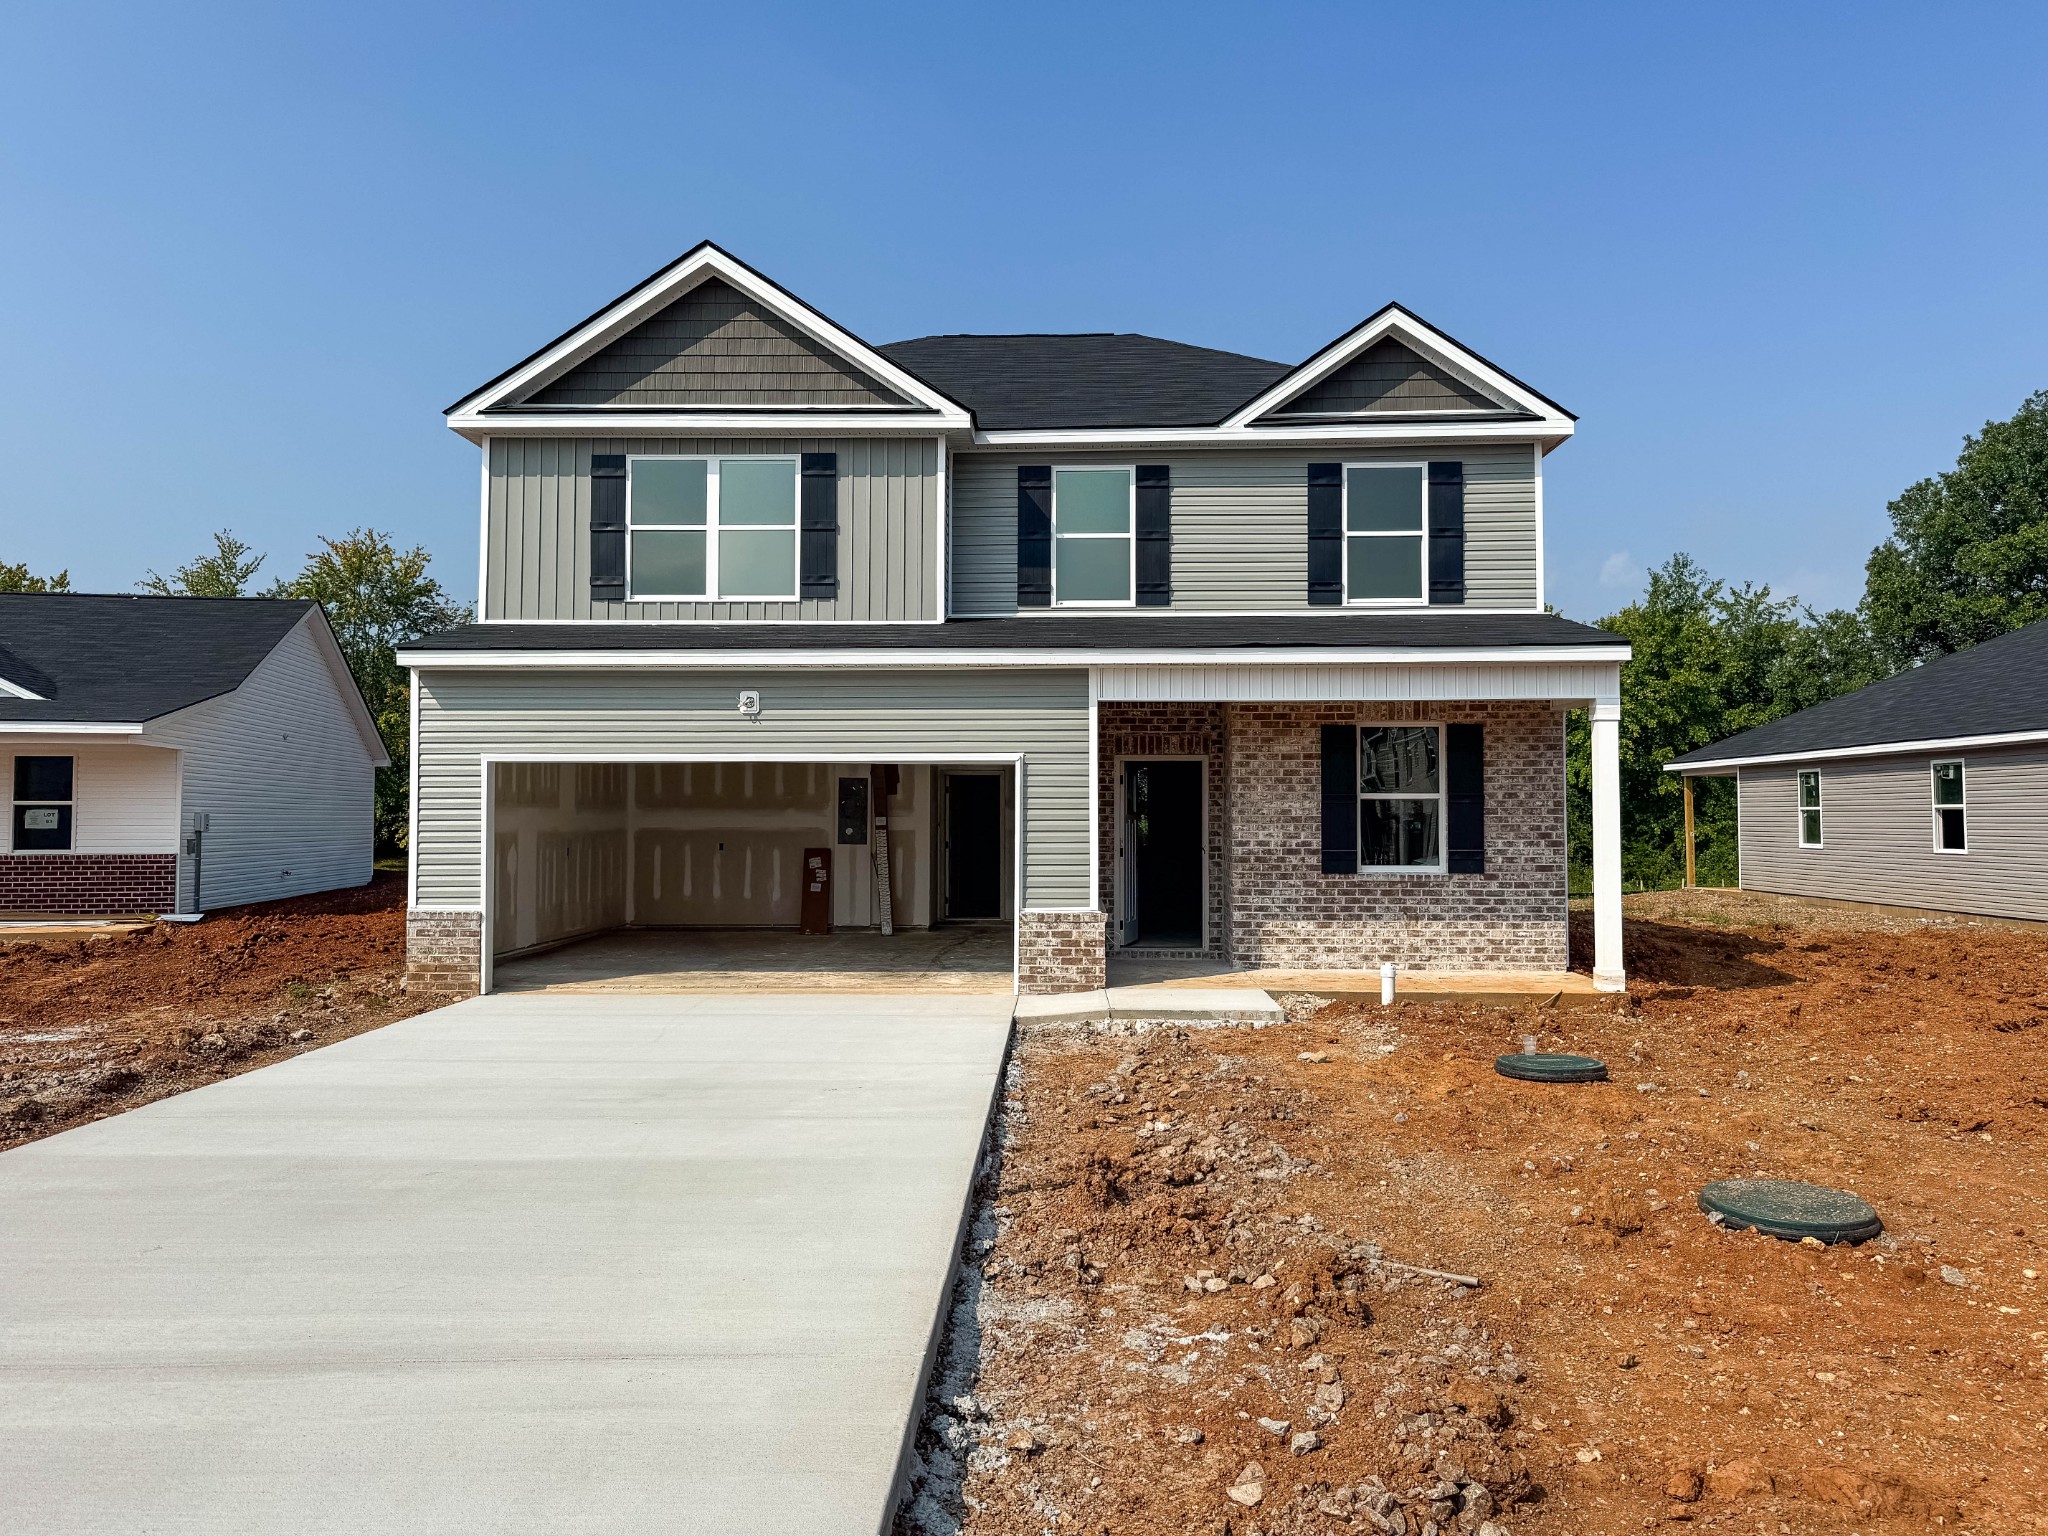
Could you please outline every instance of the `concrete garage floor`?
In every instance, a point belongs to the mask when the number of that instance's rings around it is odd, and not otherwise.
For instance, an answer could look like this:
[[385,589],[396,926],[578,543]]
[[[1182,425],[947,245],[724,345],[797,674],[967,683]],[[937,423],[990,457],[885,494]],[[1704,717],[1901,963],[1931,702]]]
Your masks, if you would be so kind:
[[1013,984],[1011,928],[1005,923],[901,930],[887,937],[871,930],[844,930],[825,935],[756,929],[626,930],[579,941],[526,957],[499,961],[493,968],[496,991],[692,993],[827,992],[936,992],[979,995],[1010,994]]
[[881,1527],[943,1295],[1007,1036],[1010,998],[539,997],[470,1000],[0,1155],[0,1531],[67,1533],[763,1532],[872,1533]]

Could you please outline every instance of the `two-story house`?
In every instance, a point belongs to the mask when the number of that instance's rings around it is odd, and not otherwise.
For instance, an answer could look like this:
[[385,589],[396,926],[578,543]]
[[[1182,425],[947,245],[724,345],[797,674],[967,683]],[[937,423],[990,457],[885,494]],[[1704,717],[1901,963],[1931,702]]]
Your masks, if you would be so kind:
[[707,242],[449,408],[449,426],[481,448],[479,620],[407,649],[415,683],[411,968],[420,979],[488,989],[494,959],[617,928],[1008,924],[1019,991],[1099,987],[1108,955],[1125,947],[1267,968],[1563,969],[1567,962],[1565,713],[1592,711],[1597,983],[1621,987],[1617,750],[1621,640],[1545,611],[1543,461],[1575,428],[1569,412],[1399,306],[1384,307],[1296,366],[1131,334],[943,335],[873,346]]

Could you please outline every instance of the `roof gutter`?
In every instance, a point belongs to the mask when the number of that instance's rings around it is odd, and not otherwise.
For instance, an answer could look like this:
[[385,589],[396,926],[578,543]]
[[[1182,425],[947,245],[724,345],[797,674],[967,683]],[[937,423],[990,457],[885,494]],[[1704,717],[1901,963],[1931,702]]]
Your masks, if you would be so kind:
[[1930,738],[1783,753],[1689,761],[1676,760],[1663,765],[1665,771],[1685,775],[1717,773],[1736,768],[1795,762],[1912,754],[1921,752],[1952,751],[2048,742],[2048,729],[1958,737]]

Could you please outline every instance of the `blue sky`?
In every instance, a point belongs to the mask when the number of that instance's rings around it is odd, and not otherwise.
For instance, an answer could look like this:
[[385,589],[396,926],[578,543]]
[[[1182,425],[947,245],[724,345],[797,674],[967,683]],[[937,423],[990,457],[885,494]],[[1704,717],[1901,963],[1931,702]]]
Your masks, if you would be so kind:
[[1581,434],[1547,461],[1550,600],[1581,618],[1613,610],[1670,551],[1824,605],[1853,601],[1892,495],[1953,461],[1963,436],[2048,384],[2048,116],[2041,109],[2048,10],[2035,6],[1068,6],[14,6],[0,25],[0,455],[0,559],[70,569],[78,586],[117,591],[196,552],[227,525],[289,571],[318,536],[366,523],[428,545],[453,588],[474,591],[476,452],[441,426],[440,408],[708,235],[873,341],[939,331],[1129,330],[1293,361],[1395,298],[1581,414]]

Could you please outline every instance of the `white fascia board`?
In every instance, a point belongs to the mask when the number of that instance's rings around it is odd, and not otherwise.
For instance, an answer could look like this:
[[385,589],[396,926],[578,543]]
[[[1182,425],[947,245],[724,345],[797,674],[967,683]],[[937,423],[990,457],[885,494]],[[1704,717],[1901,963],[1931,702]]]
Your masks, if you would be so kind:
[[946,431],[964,431],[969,423],[963,415],[885,408],[872,413],[833,407],[810,411],[779,408],[773,411],[695,410],[626,411],[603,409],[580,412],[565,410],[496,412],[486,415],[465,411],[448,416],[450,428],[480,446],[487,436],[528,437],[723,437],[753,435],[812,437],[845,435],[923,437]]
[[[459,431],[478,424],[481,412],[530,388],[540,380],[587,357],[702,282],[715,276],[796,326],[900,394],[940,416],[945,426],[965,426],[970,422],[967,411],[807,305],[707,242],[661,273],[643,283],[510,374],[463,399],[448,413],[450,425]],[[610,435],[594,428],[592,435]]]
[[1628,645],[1469,648],[1433,647],[1119,650],[1105,649],[1017,650],[913,650],[901,648],[866,650],[596,651],[584,650],[498,652],[401,650],[396,657],[401,665],[417,670],[667,669],[928,668],[1084,668],[1100,666],[1184,665],[1337,666],[1478,663],[1542,665],[1575,662],[1625,662],[1631,656]]
[[0,694],[29,701],[43,701],[43,696],[10,681],[4,677],[0,677]]
[[[1381,340],[1392,335],[1451,372],[1465,375],[1474,383],[1538,417],[1542,428],[1570,432],[1571,418],[1560,409],[1425,322],[1397,306],[1390,305],[1324,349],[1225,420],[1224,428],[1240,428],[1295,398]],[[1532,424],[1521,423],[1526,436]]]
[[2048,742],[2048,731],[2032,730],[1963,737],[1931,738],[1784,753],[1706,760],[1688,763],[1668,762],[1663,770],[1681,775],[1713,775],[1735,768],[1786,763],[1968,750]]
[[321,654],[332,681],[374,767],[389,767],[391,762],[376,722],[361,694],[361,689],[350,668],[322,608],[315,606],[301,622],[308,630]]
[[995,448],[1119,447],[1129,445],[1243,446],[1247,445],[1464,442],[1494,440],[1541,443],[1547,451],[1572,436],[1574,425],[1568,418],[1554,417],[1539,419],[1425,421],[1411,418],[1396,422],[1323,423],[1298,426],[1223,424],[1215,427],[975,431],[975,446]]
[[0,721],[0,733],[27,735],[62,736],[137,736],[147,728],[144,722],[119,723],[103,722],[33,721]]

